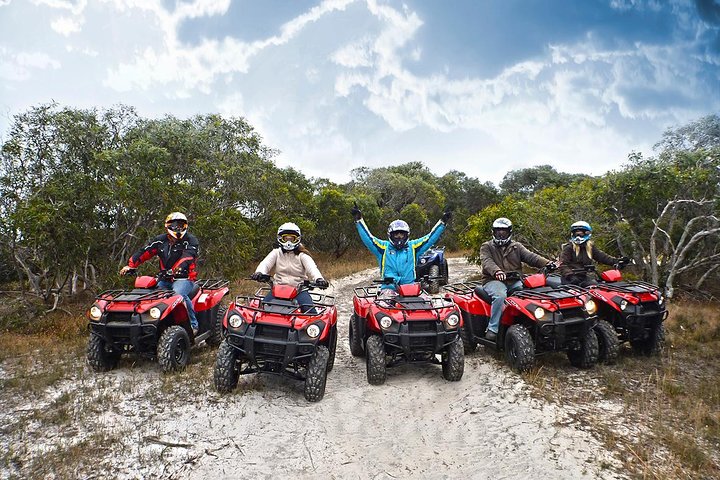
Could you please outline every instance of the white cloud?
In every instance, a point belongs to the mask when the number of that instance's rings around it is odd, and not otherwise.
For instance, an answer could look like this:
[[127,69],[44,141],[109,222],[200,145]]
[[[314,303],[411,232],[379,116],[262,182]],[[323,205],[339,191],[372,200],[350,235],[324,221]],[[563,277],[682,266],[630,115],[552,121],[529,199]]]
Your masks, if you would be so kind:
[[55,9],[63,10],[67,10],[75,15],[79,15],[83,12],[87,5],[87,0],[78,0],[74,1],[70,0],[31,0],[32,3],[36,5],[45,6]]
[[43,53],[37,52],[22,52],[16,53],[4,47],[0,46],[0,78],[11,81],[20,81],[25,80],[31,76],[31,70],[36,69],[49,69],[47,68],[57,69],[61,66],[60,62]]
[[67,17],[60,17],[55,20],[51,22],[51,28],[58,33],[66,37],[72,34],[80,31],[84,20],[82,17],[77,18]]

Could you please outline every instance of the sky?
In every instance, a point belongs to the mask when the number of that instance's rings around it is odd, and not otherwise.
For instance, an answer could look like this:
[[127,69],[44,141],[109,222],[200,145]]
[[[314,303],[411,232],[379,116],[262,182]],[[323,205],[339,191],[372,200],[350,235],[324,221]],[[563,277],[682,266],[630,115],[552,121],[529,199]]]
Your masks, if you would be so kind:
[[0,141],[6,141],[13,116],[50,101],[74,108],[106,108],[120,104],[134,106],[141,116],[155,118],[170,114],[182,118],[209,113],[244,117],[262,137],[264,144],[278,150],[276,164],[295,168],[307,175],[345,183],[356,166],[380,167],[421,160],[436,176],[455,170],[498,184],[509,170],[548,164],[560,171],[597,175],[622,167],[631,151],[650,155],[665,130],[720,111],[720,0],[230,0],[0,0]]

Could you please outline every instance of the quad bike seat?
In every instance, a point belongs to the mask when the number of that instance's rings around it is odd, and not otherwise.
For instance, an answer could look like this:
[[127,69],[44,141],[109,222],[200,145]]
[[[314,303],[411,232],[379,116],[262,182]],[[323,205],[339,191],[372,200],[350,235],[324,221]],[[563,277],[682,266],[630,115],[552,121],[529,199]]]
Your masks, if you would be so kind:
[[492,303],[492,299],[490,295],[484,290],[483,286],[479,286],[474,289],[475,296],[476,295],[487,304],[491,304]]

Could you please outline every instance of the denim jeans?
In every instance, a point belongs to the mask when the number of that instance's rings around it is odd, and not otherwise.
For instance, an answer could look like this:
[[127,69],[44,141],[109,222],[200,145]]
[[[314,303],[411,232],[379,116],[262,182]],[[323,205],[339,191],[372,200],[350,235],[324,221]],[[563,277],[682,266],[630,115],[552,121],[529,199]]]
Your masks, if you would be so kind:
[[194,282],[187,279],[177,279],[173,282],[169,282],[164,280],[158,281],[158,288],[163,289],[171,289],[176,293],[183,296],[187,309],[191,326],[194,330],[198,328],[198,322],[192,305],[192,301],[188,296],[194,287]]
[[511,283],[507,283],[496,280],[493,280],[482,286],[484,289],[492,299],[490,319],[487,330],[497,334],[498,333],[499,325],[504,306],[504,301],[509,294],[522,289],[522,282],[519,280]]
[[[315,312],[313,299],[307,290],[299,292],[295,298],[301,308],[301,312],[307,313],[314,314]],[[269,293],[264,297],[263,302],[271,302],[274,298],[272,294],[273,293]]]

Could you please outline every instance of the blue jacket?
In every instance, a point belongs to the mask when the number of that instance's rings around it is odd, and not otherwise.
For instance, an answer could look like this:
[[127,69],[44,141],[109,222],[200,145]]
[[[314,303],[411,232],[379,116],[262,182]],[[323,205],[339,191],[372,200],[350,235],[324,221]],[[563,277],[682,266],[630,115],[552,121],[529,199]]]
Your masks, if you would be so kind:
[[[446,227],[442,221],[438,221],[427,235],[416,239],[409,240],[404,248],[398,249],[388,240],[382,240],[372,235],[363,219],[356,221],[356,227],[363,243],[377,258],[382,278],[393,277],[398,285],[413,283],[415,279],[415,268],[418,258],[439,240]],[[394,285],[384,285],[380,288],[394,288]]]

